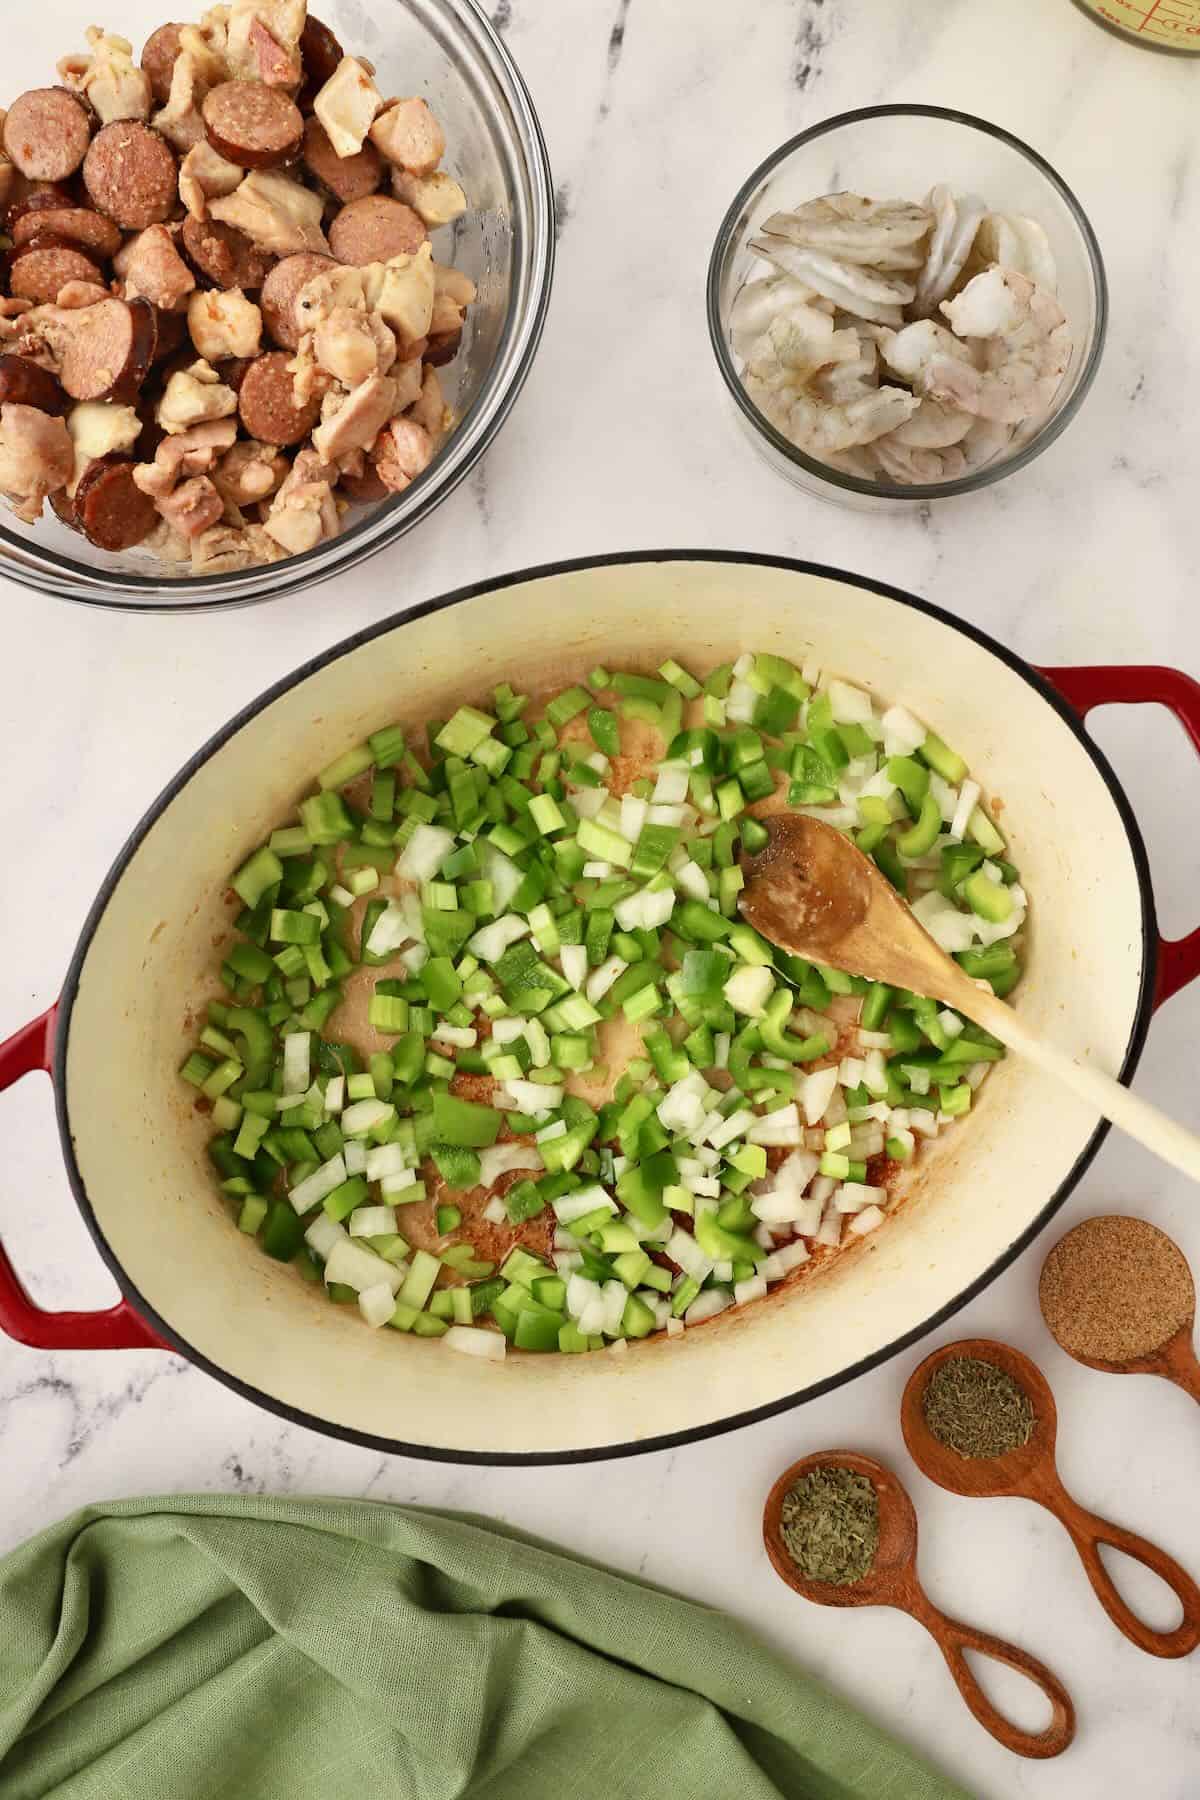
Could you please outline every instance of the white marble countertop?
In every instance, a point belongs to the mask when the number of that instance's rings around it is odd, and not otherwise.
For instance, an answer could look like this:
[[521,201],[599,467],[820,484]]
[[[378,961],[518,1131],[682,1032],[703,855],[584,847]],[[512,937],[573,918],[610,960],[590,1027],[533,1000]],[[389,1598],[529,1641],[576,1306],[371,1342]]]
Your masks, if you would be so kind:
[[[2,728],[10,870],[0,895],[0,1030],[14,1028],[54,1000],[91,895],[131,826],[193,748],[271,680],[358,627],[452,586],[559,556],[637,547],[706,545],[794,554],[882,577],[964,614],[1034,661],[1167,661],[1200,670],[1200,535],[1195,531],[1196,291],[1200,281],[1199,66],[1137,51],[1102,33],[1066,1],[760,0],[751,8],[710,0],[492,0],[540,109],[555,169],[562,229],[558,283],[544,345],[523,398],[489,458],[426,527],[365,569],[285,604],[198,620],[100,615],[0,584],[9,657]],[[585,1468],[481,1471],[382,1457],[276,1421],[175,1359],[153,1354],[42,1354],[0,1341],[0,1550],[87,1500],[203,1488],[351,1494],[475,1509],[728,1607],[932,1757],[977,1796],[1193,1800],[1200,1791],[1200,1663],[1151,1662],[1119,1636],[1097,1607],[1063,1531],[1023,1501],[959,1501],[930,1486],[907,1462],[896,1404],[918,1350],[792,1415],[696,1447]],[[786,135],[830,113],[888,99],[962,105],[1004,124],[1044,152],[1079,195],[1100,236],[1113,292],[1110,344],[1080,419],[1030,471],[971,500],[900,518],[847,513],[796,494],[758,464],[736,429],[706,345],[702,281],[712,237],[727,200],[752,166]],[[757,1547],[761,1498],[780,1466],[829,1443],[854,1444],[894,1462],[910,1485],[923,1525],[922,1569],[934,1598],[1050,1661],[1074,1691],[1078,1741],[1057,1763],[1026,1764],[1001,1751],[968,1716],[920,1628],[893,1613],[825,1615],[786,1594]],[[1147,1533],[1199,1571],[1200,1422],[1191,1401],[1162,1382],[1112,1379],[1073,1366],[1041,1327],[1035,1296],[1039,1243],[942,1333],[1000,1335],[1039,1358],[1060,1401],[1062,1474],[1083,1501]],[[7,1155],[0,1227],[17,1266],[46,1305],[100,1305],[114,1292],[73,1210],[54,1135],[49,1084],[31,1078],[2,1099]],[[1147,711],[1097,714],[1096,728],[1144,821],[1165,929],[1177,936],[1194,924],[1200,862],[1193,828],[1200,777],[1178,730]],[[1136,1148],[1110,1140],[1060,1220],[1123,1207],[1153,1216],[1200,1265],[1196,1196]],[[1200,990],[1176,998],[1153,1024],[1137,1088],[1199,1126],[1194,1069]]]

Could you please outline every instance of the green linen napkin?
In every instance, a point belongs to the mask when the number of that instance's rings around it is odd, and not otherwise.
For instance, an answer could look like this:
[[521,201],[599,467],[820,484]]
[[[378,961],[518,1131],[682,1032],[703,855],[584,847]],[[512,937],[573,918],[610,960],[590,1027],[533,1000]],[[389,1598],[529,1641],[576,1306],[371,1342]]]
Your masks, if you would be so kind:
[[199,1496],[89,1506],[0,1560],[0,1795],[9,1800],[453,1800],[710,1800],[852,1800],[966,1800],[963,1794],[724,1615],[473,1520],[354,1500]]

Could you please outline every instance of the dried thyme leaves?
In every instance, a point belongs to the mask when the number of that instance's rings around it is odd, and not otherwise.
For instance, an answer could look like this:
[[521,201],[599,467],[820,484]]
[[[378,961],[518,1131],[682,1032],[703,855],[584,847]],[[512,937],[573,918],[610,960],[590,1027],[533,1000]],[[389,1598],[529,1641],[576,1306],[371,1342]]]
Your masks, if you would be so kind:
[[935,1438],[964,1458],[992,1458],[1014,1451],[1027,1443],[1034,1428],[1034,1413],[1027,1394],[1012,1377],[996,1365],[976,1358],[954,1357],[940,1364],[925,1388],[922,1405],[926,1422]]

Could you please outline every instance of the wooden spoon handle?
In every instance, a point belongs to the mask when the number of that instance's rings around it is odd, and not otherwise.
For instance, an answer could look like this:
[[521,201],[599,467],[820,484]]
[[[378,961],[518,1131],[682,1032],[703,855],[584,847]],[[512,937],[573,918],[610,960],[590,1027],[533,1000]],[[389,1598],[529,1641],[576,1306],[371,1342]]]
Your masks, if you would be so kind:
[[[1170,1555],[1146,1539],[1083,1508],[1062,1490],[1052,1501],[1044,1501],[1065,1524],[1077,1548],[1089,1580],[1101,1604],[1119,1630],[1143,1651],[1164,1658],[1187,1656],[1200,1642],[1200,1587]],[[1099,1555],[1099,1545],[1106,1544],[1148,1567],[1174,1591],[1182,1606],[1183,1616],[1179,1625],[1169,1632],[1157,1632],[1144,1622],[1123,1599]]]
[[965,976],[961,986],[956,982],[953,1004],[1009,1047],[1076,1092],[1089,1105],[1131,1137],[1194,1180],[1200,1182],[1200,1138],[1103,1072],[1082,1062],[1030,1032],[1016,1013],[1002,1002],[978,989]]
[[[1075,1730],[1075,1710],[1069,1694],[1052,1671],[1019,1647],[951,1618],[933,1605],[919,1589],[911,1612],[933,1635],[964,1701],[979,1723],[1004,1747],[1022,1756],[1042,1759],[1057,1756],[1071,1744]],[[1053,1713],[1049,1725],[1040,1733],[1025,1732],[1002,1714],[985,1693],[966,1660],[967,1649],[1004,1664],[1031,1680],[1049,1699]]]

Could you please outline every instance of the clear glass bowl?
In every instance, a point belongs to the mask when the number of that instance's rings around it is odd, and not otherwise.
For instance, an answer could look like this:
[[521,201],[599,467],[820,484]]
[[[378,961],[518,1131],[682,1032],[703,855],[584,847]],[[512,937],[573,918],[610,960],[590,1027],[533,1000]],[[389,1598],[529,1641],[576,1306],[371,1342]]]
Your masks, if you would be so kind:
[[[549,300],[554,255],[553,188],[547,152],[529,94],[505,47],[473,0],[319,0],[314,10],[334,30],[348,52],[370,59],[383,95],[424,94],[444,128],[448,146],[444,166],[462,183],[470,202],[465,217],[434,236],[435,255],[463,269],[478,285],[459,356],[440,372],[460,422],[430,467],[401,495],[349,514],[342,536],[308,553],[266,567],[202,577],[172,576],[144,552],[104,553],[60,523],[48,506],[37,526],[23,526],[0,499],[0,575],[73,602],[125,610],[197,610],[249,604],[282,596],[342,572],[388,546],[430,513],[472,468],[506,418],[536,353]],[[6,52],[0,106],[27,88],[53,83],[57,58],[82,49],[96,10],[91,0],[63,0],[29,16]],[[205,0],[188,0],[181,10],[165,0],[117,0],[107,15],[108,28],[128,37],[139,51],[151,31],[172,16],[199,18]]]
[[[829,118],[788,141],[762,163],[744,183],[722,221],[710,261],[707,294],[708,325],[718,367],[754,444],[777,471],[813,495],[859,508],[880,509],[971,493],[1026,466],[1064,430],[1079,408],[1099,366],[1107,323],[1107,287],[1099,245],[1079,202],[1052,168],[1032,149],[1001,128],[966,114],[938,107],[894,105],[868,108]],[[1058,296],[1074,331],[1071,359],[1049,414],[1016,432],[1007,453],[966,476],[938,483],[904,485],[861,479],[820,462],[795,447],[772,426],[744,391],[729,341],[730,308],[745,283],[765,267],[747,246],[767,217],[833,191],[919,200],[938,182],[982,196],[993,210],[1027,214],[1044,227],[1058,264]]]

